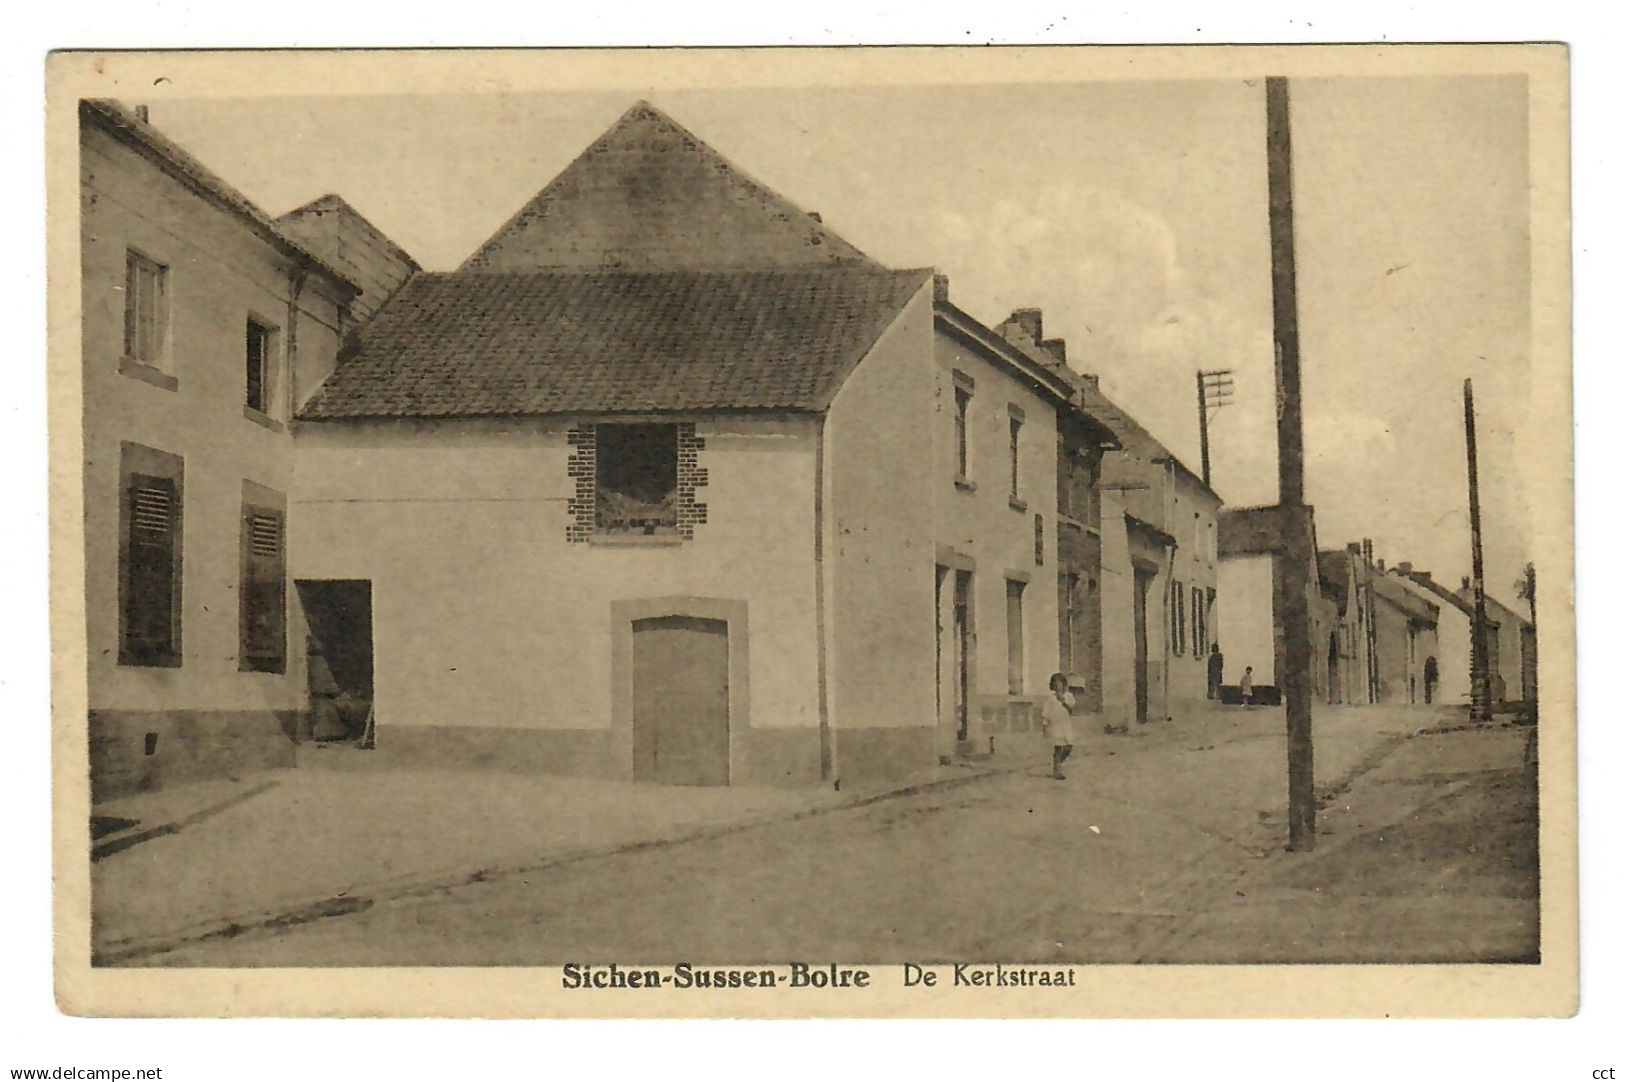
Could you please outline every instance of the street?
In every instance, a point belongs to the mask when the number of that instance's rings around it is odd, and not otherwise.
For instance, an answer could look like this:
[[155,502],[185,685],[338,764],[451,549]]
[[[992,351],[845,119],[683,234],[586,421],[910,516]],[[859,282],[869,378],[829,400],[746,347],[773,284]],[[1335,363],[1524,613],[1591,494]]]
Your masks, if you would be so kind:
[[129,959],[137,965],[524,965],[831,960],[883,963],[987,960],[1090,963],[1529,960],[1538,948],[1533,788],[1522,759],[1525,729],[1497,728],[1411,735],[1450,719],[1436,710],[1368,708],[1318,710],[1316,744],[1322,828],[1316,853],[1284,852],[1284,734],[1279,710],[1234,710],[1152,725],[1130,737],[1086,736],[1061,783],[1033,768],[670,845],[644,846],[528,871],[489,870],[475,881],[375,900],[338,915],[215,937]]

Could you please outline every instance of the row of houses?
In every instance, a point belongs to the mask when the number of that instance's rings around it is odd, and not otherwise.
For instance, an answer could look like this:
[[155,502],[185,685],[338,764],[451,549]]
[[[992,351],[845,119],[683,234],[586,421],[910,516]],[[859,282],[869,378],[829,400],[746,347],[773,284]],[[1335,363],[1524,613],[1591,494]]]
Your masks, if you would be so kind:
[[[1317,700],[1331,704],[1465,704],[1471,700],[1473,591],[1467,577],[1453,590],[1406,561],[1390,567],[1374,554],[1372,542],[1366,538],[1337,549],[1314,548],[1305,590],[1310,602],[1312,680]],[[1227,508],[1220,513],[1220,587],[1229,600],[1220,618],[1227,665],[1232,674],[1252,669],[1252,683],[1264,699],[1274,698],[1287,652],[1275,615],[1284,585],[1277,553],[1282,527],[1279,508]],[[1503,708],[1532,701],[1536,695],[1534,628],[1526,616],[1487,594],[1487,667],[1492,701]]]
[[[1035,712],[1052,671],[1069,675],[1080,712],[1112,727],[1171,716],[1207,698],[1226,562],[1226,517],[1217,494],[1075,366],[1032,308],[990,327],[954,304],[945,275],[883,266],[647,103],[637,103],[451,272],[429,272],[335,194],[273,219],[149,122],[143,110],[88,100],[80,108],[90,770],[97,798],[293,760],[297,744],[315,738],[365,738],[381,756],[682,784],[835,783],[903,775],[954,756],[1025,754],[1039,741]],[[1342,646],[1326,651],[1334,682],[1352,687]],[[1379,596],[1399,579],[1365,575]]]

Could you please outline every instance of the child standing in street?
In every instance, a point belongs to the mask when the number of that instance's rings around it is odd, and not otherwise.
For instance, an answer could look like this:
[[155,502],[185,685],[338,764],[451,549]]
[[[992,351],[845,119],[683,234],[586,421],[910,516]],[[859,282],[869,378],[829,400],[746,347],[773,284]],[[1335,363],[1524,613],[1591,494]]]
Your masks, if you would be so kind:
[[1042,703],[1041,722],[1052,749],[1052,777],[1056,780],[1064,780],[1065,776],[1060,769],[1063,761],[1071,754],[1074,737],[1067,676],[1056,672],[1049,680],[1051,695]]

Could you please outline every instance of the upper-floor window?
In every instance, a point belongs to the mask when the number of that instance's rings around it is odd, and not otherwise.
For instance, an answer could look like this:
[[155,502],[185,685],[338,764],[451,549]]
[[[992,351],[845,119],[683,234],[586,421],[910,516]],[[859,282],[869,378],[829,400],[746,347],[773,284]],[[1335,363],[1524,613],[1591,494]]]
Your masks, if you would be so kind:
[[1098,457],[1079,447],[1063,442],[1058,459],[1058,513],[1091,525],[1098,521],[1093,509],[1093,494],[1097,492]]
[[675,533],[678,528],[678,426],[674,424],[607,423],[596,425],[595,492],[595,529],[600,533],[651,534]]
[[126,255],[124,357],[129,361],[159,369],[166,367],[166,342],[168,317],[167,268],[130,249]]
[[268,416],[271,412],[272,388],[274,374],[275,342],[276,329],[249,317],[246,324],[245,345],[245,406]]
[[962,386],[956,385],[954,389],[954,420],[955,462],[956,474],[959,479],[968,479],[970,474],[969,427],[969,410],[972,396],[970,391]]
[[1021,481],[1020,470],[1020,436],[1025,418],[1017,406],[1011,405],[1009,416],[1009,497],[1012,502],[1019,502]]

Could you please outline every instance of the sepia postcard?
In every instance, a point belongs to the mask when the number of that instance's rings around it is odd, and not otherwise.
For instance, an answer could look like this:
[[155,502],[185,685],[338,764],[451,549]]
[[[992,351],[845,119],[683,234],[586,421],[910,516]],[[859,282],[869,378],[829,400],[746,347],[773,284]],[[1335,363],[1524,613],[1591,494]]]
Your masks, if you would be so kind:
[[1567,51],[1560,45],[137,52],[59,51],[47,61],[57,1001],[69,1014],[558,1017],[1532,1016],[1573,1014],[1578,1002]]

